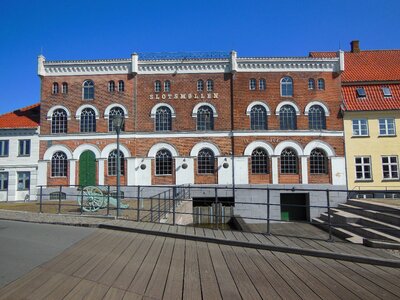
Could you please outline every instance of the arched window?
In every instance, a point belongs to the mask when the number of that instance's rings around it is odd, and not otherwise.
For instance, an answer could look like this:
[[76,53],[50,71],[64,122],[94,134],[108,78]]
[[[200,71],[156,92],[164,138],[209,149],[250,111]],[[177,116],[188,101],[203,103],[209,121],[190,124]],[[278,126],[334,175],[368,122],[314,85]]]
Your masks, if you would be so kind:
[[198,154],[198,161],[197,159],[198,166],[198,173],[201,174],[213,174],[215,170],[215,159],[213,151],[207,148],[200,150]]
[[167,81],[164,81],[164,92],[170,92],[171,84],[169,80],[165,80]]
[[269,159],[267,151],[264,149],[259,147],[254,150],[253,151],[251,155],[251,161],[252,173],[255,174],[267,174],[268,172]]
[[249,80],[249,90],[256,90],[256,88],[257,84],[256,79],[252,78]]
[[310,90],[314,90],[315,88],[315,80],[312,78],[311,77],[308,81],[308,89]]
[[[109,113],[108,128],[109,132],[114,132],[115,130],[113,123],[113,116],[116,115],[122,115],[120,116],[124,117],[124,110],[120,107],[114,107],[112,108],[111,108]],[[124,131],[125,129],[125,122],[124,122],[121,127],[121,131]]]
[[256,105],[254,106],[253,106],[250,113],[251,125],[251,129],[254,130],[266,130],[267,128],[267,113],[265,108],[261,105]]
[[159,93],[157,92],[161,92],[161,81],[158,80],[154,82],[154,92]]
[[67,159],[67,155],[63,152],[59,151],[55,153],[54,153],[51,159],[51,176],[54,177],[67,177],[67,166],[68,164]]
[[83,84],[83,99],[86,100],[90,100],[94,99],[94,85],[93,81],[89,80],[85,80]]
[[213,130],[214,128],[214,119],[213,112],[211,108],[212,107],[206,106],[204,105],[199,108],[197,112],[197,130]]
[[197,90],[198,92],[202,92],[204,89],[204,84],[203,80],[198,80],[197,83]]
[[[116,176],[117,174],[117,167],[118,153],[116,149],[112,151],[111,151],[108,157],[108,175],[112,176]],[[119,151],[120,167],[120,175],[125,175],[124,155],[121,151]]]
[[294,107],[290,105],[283,105],[280,109],[279,113],[280,123],[280,129],[283,130],[293,130],[297,128],[297,124],[296,112]]
[[209,79],[208,79],[206,83],[207,87],[207,91],[211,92],[212,91],[214,90],[214,85],[213,80]]
[[156,175],[172,175],[173,163],[172,156],[170,151],[166,149],[160,149],[156,154],[155,159]]
[[260,79],[259,82],[259,90],[266,90],[266,80],[264,79]]
[[62,93],[64,94],[68,94],[68,84],[65,82],[63,82],[62,85]]
[[327,174],[328,172],[328,159],[324,151],[320,149],[316,148],[317,149],[312,150],[310,154],[310,173],[313,174]]
[[124,90],[124,81],[122,80],[121,79],[118,83],[118,90],[119,92],[123,92]]
[[115,82],[113,81],[109,81],[108,84],[108,91],[111,92],[115,92]]
[[285,96],[289,97],[293,96],[293,81],[291,77],[283,77],[281,80],[281,96]]
[[289,148],[285,148],[281,153],[281,173],[284,174],[297,174],[298,172],[298,159],[297,154],[293,149]]
[[157,108],[156,112],[155,121],[155,130],[158,131],[167,131],[172,130],[172,118],[171,111],[168,107],[164,106],[160,106],[162,107]]
[[309,110],[308,112],[309,124],[309,129],[319,130],[326,129],[326,118],[324,109],[319,105],[312,105]]
[[59,86],[57,82],[54,82],[52,86],[52,94],[58,94],[59,92]]
[[96,118],[95,111],[91,108],[85,108],[84,110],[83,108],[80,118],[80,131],[83,132],[96,132]]
[[324,79],[320,78],[318,80],[318,90],[325,90],[325,83]]
[[63,109],[57,109],[53,112],[51,122],[52,133],[54,134],[59,133],[67,133],[67,114],[65,110]]

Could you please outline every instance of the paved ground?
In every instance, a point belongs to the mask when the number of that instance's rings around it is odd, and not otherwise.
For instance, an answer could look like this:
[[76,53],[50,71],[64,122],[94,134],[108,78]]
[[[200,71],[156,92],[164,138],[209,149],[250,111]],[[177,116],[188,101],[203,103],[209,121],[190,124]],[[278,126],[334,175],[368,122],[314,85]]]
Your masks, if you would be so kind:
[[55,225],[39,224],[35,224],[23,222],[7,221],[0,220],[0,287],[18,278],[29,271],[63,252],[67,248],[88,235],[94,231],[94,229]]

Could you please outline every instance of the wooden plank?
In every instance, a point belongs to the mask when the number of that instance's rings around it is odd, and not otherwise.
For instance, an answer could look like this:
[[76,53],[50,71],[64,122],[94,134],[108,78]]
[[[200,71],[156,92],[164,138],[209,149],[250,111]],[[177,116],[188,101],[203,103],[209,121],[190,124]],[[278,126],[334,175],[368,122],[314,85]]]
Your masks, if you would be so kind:
[[109,299],[116,300],[123,299],[125,295],[125,291],[123,290],[112,287],[108,290],[107,294],[104,297],[104,299]]
[[43,299],[52,300],[59,299],[63,299],[67,294],[71,292],[80,281],[81,279],[74,277],[65,275],[66,277],[62,284],[58,285],[55,289],[53,289],[51,293],[47,295],[48,296]]
[[37,267],[32,270],[19,278],[9,283],[0,289],[0,300],[2,297],[2,295],[4,295],[19,288],[19,286],[23,285],[24,284],[28,281],[35,277],[42,272],[43,272],[43,268]]
[[194,231],[196,236],[204,237],[205,235],[203,228],[199,227],[194,227]]
[[163,299],[182,299],[183,295],[183,289],[184,267],[185,245],[185,241],[181,239],[176,239],[175,242],[171,263],[164,292]]
[[92,300],[103,299],[107,293],[109,289],[109,286],[107,286],[100,284],[97,283],[84,297],[85,300]]
[[196,249],[196,242],[188,240],[186,240],[185,249],[185,255],[184,257],[185,261],[184,276],[183,299],[201,299],[201,287],[200,280],[198,259]]
[[27,296],[26,299],[43,299],[49,294],[64,281],[67,277],[67,276],[60,273],[52,273],[52,276],[42,285]]
[[247,275],[247,274],[238,260],[231,246],[221,245],[220,248],[225,259],[226,263],[235,282],[240,294],[243,299],[261,299],[261,298],[258,292],[255,288],[251,280]]
[[181,234],[185,234],[185,226],[183,225],[179,225],[175,227],[177,227],[177,233]]
[[144,299],[144,296],[140,295],[134,293],[129,291],[125,291],[125,293],[123,299],[124,300],[139,300]]
[[244,242],[248,242],[248,240],[245,234],[239,231],[231,231],[234,236],[235,236],[236,240]]
[[214,231],[216,230],[212,230],[208,228],[203,228],[204,232],[204,233],[206,237],[215,238]]
[[[391,273],[386,271],[378,266],[366,264],[357,263],[357,265],[363,268],[368,270],[374,274],[375,274],[381,277],[395,285],[396,285],[396,289],[400,281],[399,280],[398,276],[392,276],[396,273]],[[397,270],[397,275],[400,275],[400,270],[397,268],[392,268],[393,270]]]
[[221,239],[225,239],[225,235],[223,234],[222,230],[218,229],[219,230],[213,229],[215,230],[212,230],[216,238]]
[[68,300],[83,299],[96,285],[96,283],[85,279],[81,279],[79,283],[62,299],[64,300]]
[[215,274],[217,279],[221,294],[222,298],[227,299],[241,299],[241,297],[234,280],[227,266],[223,256],[220,249],[218,245],[210,243],[208,245],[210,255],[214,268]]
[[193,235],[195,235],[194,227],[190,226],[186,226],[186,234]]
[[224,230],[222,231],[225,236],[225,237],[227,240],[231,240],[233,241],[237,240],[235,236],[233,234],[231,230]]

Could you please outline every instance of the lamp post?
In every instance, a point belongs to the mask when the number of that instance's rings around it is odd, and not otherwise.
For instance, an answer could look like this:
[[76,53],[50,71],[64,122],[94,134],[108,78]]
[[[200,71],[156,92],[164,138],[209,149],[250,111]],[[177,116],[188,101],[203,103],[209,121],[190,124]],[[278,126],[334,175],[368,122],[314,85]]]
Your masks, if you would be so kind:
[[116,214],[118,219],[120,212],[120,180],[121,171],[120,150],[120,144],[119,137],[123,123],[124,123],[124,117],[121,115],[113,115],[112,118],[112,122],[117,135],[117,214]]

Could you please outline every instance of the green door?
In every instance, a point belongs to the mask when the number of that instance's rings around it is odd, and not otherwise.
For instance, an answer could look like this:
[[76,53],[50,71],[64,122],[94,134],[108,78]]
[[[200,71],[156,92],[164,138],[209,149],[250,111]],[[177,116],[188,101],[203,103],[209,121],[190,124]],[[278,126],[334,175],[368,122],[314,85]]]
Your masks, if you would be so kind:
[[82,153],[79,160],[79,181],[80,185],[85,186],[91,186],[96,185],[96,160],[95,155],[92,151],[88,150]]

